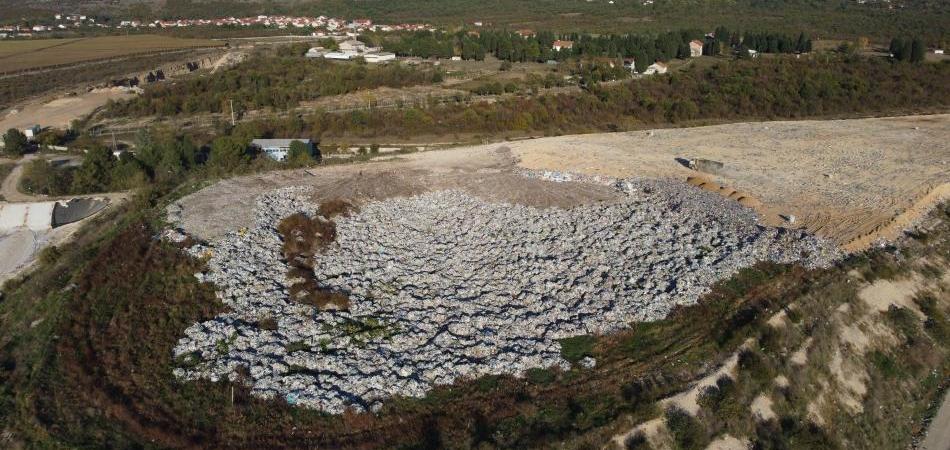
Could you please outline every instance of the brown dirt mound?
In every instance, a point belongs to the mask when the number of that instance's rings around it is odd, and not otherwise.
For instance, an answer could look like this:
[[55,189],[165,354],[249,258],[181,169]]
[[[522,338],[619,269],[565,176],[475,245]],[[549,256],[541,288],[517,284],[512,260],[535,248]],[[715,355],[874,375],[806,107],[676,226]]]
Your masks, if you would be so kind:
[[314,274],[312,262],[315,254],[335,240],[336,236],[336,224],[326,216],[346,213],[353,207],[347,201],[335,200],[320,205],[321,216],[311,218],[302,213],[293,214],[283,219],[277,227],[283,239],[283,250],[284,256],[290,267],[287,278],[297,281],[289,288],[291,297],[301,303],[324,309],[348,309],[349,305],[348,297],[341,293],[328,291],[320,287]]
[[690,176],[685,179],[687,184],[712,192],[716,192],[720,195],[729,199],[735,200],[744,206],[752,208],[757,208],[762,205],[760,201],[740,191],[714,182],[699,176]]

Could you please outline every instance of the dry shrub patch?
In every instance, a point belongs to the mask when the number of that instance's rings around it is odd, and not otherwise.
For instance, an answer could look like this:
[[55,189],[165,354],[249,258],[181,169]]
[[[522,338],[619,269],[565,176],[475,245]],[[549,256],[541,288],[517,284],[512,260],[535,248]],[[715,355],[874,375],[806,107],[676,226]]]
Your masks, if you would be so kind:
[[[312,218],[302,213],[295,213],[282,220],[277,227],[283,239],[283,254],[289,266],[288,278],[295,281],[289,288],[291,298],[301,303],[324,309],[349,309],[349,300],[345,294],[329,291],[320,287],[313,270],[313,258],[316,253],[334,241],[336,237],[336,224],[325,215]],[[339,214],[348,211],[349,203],[335,201],[324,203],[319,209],[330,214]]]

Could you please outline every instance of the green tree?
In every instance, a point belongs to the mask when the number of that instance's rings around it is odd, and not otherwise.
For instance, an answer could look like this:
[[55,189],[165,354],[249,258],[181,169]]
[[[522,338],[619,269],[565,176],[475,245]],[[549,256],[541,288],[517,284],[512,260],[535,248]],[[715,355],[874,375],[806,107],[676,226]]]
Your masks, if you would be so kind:
[[925,54],[925,48],[923,43],[920,38],[913,38],[911,45],[911,49],[909,57],[910,62],[915,63],[923,62]]
[[25,153],[29,147],[29,143],[27,138],[24,133],[15,128],[11,128],[5,133],[3,138],[4,144],[4,153],[15,156],[19,156]]
[[46,159],[36,159],[27,164],[21,177],[19,189],[25,192],[36,194],[51,195],[63,195],[68,193],[70,181],[72,173],[68,170],[55,169]]
[[303,142],[298,140],[291,141],[287,158],[288,162],[296,166],[301,166],[308,165],[314,161],[314,156],[310,146]]
[[229,172],[249,163],[250,158],[244,142],[233,137],[227,136],[223,136],[215,139],[212,143],[209,161],[210,166],[220,171]]
[[100,192],[105,190],[110,186],[112,169],[115,165],[115,160],[111,152],[105,147],[101,145],[96,145],[88,149],[84,157],[82,164],[77,171],[73,179],[71,191],[74,193],[81,193]]
[[122,152],[112,170],[111,177],[111,188],[115,190],[126,190],[140,188],[148,184],[149,180],[147,172],[141,162],[136,159],[131,152]]

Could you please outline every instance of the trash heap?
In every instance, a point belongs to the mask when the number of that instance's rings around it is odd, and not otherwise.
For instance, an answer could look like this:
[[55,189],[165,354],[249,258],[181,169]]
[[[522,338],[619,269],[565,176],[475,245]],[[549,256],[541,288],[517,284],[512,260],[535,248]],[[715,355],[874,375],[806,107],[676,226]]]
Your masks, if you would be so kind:
[[579,335],[612,333],[638,321],[664,319],[676,305],[693,305],[715,283],[759,261],[799,262],[808,267],[826,266],[840,256],[834,246],[800,231],[760,227],[752,211],[724,197],[672,181],[631,179],[616,181],[616,188],[626,193],[621,201],[580,206],[568,210],[490,203],[458,191],[441,191],[369,203],[349,217],[336,217],[337,240],[314,258],[314,273],[323,288],[350,296],[348,311],[326,311],[292,301],[288,293],[287,264],[281,258],[281,238],[275,228],[281,219],[293,213],[318,214],[307,188],[285,188],[259,197],[256,226],[189,249],[195,256],[210,256],[207,272],[195,275],[213,284],[230,312],[188,328],[175,349],[178,377],[241,380],[259,397],[282,397],[291,403],[338,414],[348,407],[375,410],[390,396],[422,397],[434,386],[494,373],[520,375],[530,368],[571,367],[561,356],[559,339]]

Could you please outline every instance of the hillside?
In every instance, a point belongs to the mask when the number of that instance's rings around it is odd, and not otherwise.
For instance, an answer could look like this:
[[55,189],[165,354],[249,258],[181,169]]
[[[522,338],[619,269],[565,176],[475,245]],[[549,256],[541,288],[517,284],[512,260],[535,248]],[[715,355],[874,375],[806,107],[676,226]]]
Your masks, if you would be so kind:
[[491,0],[474,2],[467,0],[362,0],[253,0],[233,1],[211,0],[72,0],[64,2],[2,0],[0,4],[0,20],[37,17],[52,13],[76,10],[106,18],[137,17],[168,18],[192,17],[245,16],[261,14],[332,15],[348,17],[367,17],[384,22],[431,22],[439,25],[456,26],[477,21],[498,26],[523,27],[538,29],[582,30],[595,32],[616,31],[662,31],[685,28],[710,29],[720,24],[731,28],[797,32],[801,30],[822,38],[858,36],[889,37],[902,34],[922,34],[935,40],[946,38],[950,12],[936,0],[903,1],[903,7],[891,10],[887,3],[819,0],[806,2],[799,0],[704,0],[698,1],[670,0],[645,3],[641,0],[594,1],[576,0],[561,1],[555,0]]

